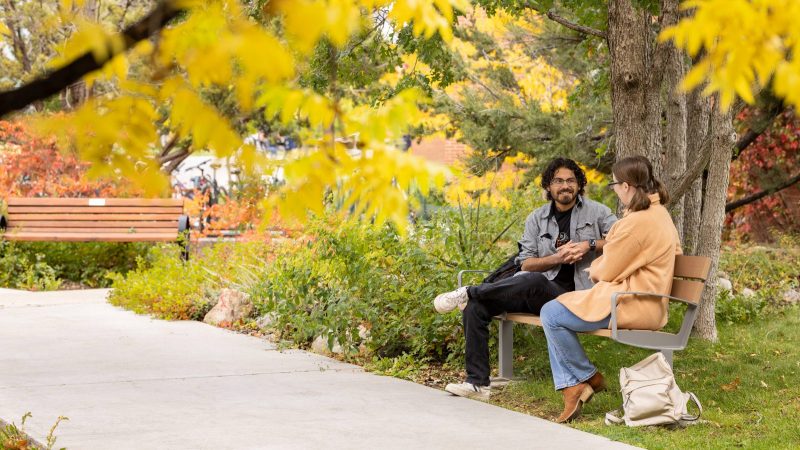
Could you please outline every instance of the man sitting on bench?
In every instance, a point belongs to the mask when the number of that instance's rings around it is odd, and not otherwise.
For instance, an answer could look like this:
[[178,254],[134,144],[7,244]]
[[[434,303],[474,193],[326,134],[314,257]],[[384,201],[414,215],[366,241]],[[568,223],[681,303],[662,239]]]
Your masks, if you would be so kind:
[[445,390],[455,395],[486,400],[490,397],[489,333],[488,327],[493,317],[504,312],[538,314],[545,303],[568,291],[588,289],[593,286],[586,271],[604,245],[603,239],[617,219],[608,207],[583,196],[587,181],[583,170],[571,159],[557,158],[550,163],[541,176],[541,185],[550,201],[527,216],[523,236],[519,242],[520,252],[515,261],[521,270],[513,276],[495,282],[463,287],[437,296],[433,303],[438,313],[452,312],[456,307],[463,309],[463,321],[466,337],[466,382],[448,385]]

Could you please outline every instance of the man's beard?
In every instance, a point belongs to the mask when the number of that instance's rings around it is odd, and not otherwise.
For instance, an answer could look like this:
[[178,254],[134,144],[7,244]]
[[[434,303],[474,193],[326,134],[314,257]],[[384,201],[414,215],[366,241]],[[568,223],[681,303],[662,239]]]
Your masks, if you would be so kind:
[[563,190],[559,192],[554,198],[556,202],[563,205],[567,205],[574,201],[575,197],[575,192],[571,190]]

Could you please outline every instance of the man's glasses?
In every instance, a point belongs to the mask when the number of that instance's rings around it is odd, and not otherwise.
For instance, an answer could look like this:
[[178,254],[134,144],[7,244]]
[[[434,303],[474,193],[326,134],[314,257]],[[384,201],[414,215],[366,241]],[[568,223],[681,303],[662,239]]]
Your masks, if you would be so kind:
[[577,185],[577,180],[573,178],[568,179],[564,179],[556,178],[552,180],[551,185],[559,186],[562,185]]

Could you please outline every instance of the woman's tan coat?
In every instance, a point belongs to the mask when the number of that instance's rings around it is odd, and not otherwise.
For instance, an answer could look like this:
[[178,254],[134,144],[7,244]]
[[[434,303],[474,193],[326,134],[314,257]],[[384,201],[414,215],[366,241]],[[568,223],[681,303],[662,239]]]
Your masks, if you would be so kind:
[[[674,270],[675,255],[682,253],[678,233],[666,208],[660,204],[658,194],[651,194],[651,205],[648,209],[627,214],[613,225],[606,238],[603,254],[591,264],[589,275],[596,284],[589,290],[568,292],[558,297],[558,301],[583,320],[592,322],[602,320],[611,314],[611,293],[623,291],[638,291],[670,294]],[[654,330],[660,329],[667,323],[667,299],[653,296],[635,296],[627,295],[618,297],[617,315],[619,328]]]

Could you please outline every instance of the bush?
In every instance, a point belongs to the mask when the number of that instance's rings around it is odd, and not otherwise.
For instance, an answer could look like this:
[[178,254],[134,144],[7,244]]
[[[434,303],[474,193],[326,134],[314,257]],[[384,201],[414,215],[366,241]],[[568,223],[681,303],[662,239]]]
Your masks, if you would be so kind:
[[766,246],[737,243],[723,247],[720,259],[720,270],[725,271],[730,277],[736,291],[746,287],[758,291],[772,291],[776,294],[780,293],[789,288],[800,286],[800,267],[797,263],[800,258],[800,236],[783,235],[776,246]]
[[264,280],[250,290],[260,313],[274,312],[276,316],[275,328],[284,339],[289,339],[302,346],[310,344],[316,336],[323,335],[342,345],[346,352],[355,353],[360,343],[359,326],[369,330],[370,338],[367,342],[370,351],[390,358],[405,353],[418,357],[444,359],[461,346],[458,317],[437,315],[433,312],[430,301],[439,292],[452,288],[452,271],[421,248],[415,239],[403,240],[388,226],[378,229],[353,223],[341,224],[336,228],[323,223],[315,223],[309,228],[315,237],[312,241],[284,248],[266,273]]
[[45,255],[38,253],[31,256],[25,252],[19,251],[16,244],[12,242],[0,241],[0,287],[38,291],[55,290],[59,288],[61,283],[57,276],[56,270],[43,261]]
[[[77,283],[90,288],[107,287],[111,284],[106,275],[111,272],[124,273],[135,268],[137,257],[144,254],[154,245],[149,243],[108,243],[104,242],[80,243],[58,242],[12,242],[2,241],[0,245],[0,267],[4,267],[4,274],[0,276],[0,286],[25,289],[48,290],[58,289],[66,281]],[[24,282],[13,280],[30,280]],[[54,283],[50,279],[59,281]]]
[[718,294],[715,306],[715,312],[717,321],[730,324],[751,322],[762,314],[768,305],[767,301],[763,295],[759,294],[751,297],[747,297],[741,294],[733,294],[727,290],[723,290]]
[[[464,208],[442,208],[435,212],[431,220],[418,225],[403,239],[389,226],[379,228],[353,222],[315,221],[307,229],[314,238],[304,243],[288,246],[279,252],[273,265],[265,272],[263,281],[250,290],[260,313],[276,313],[275,329],[282,338],[291,340],[301,346],[309,345],[317,335],[327,336],[352,356],[363,343],[374,356],[381,358],[401,357],[444,362],[462,358],[464,346],[460,315],[439,315],[434,312],[431,302],[436,295],[454,288],[457,268],[493,268],[516,250],[515,242],[506,237],[522,227],[522,218],[511,216],[505,208]],[[365,342],[359,336],[359,328],[369,330],[370,336]]]
[[239,243],[235,244],[220,244],[196,258],[184,262],[180,257],[180,249],[172,244],[154,247],[146,256],[137,258],[137,268],[124,275],[115,273],[109,275],[113,289],[109,297],[110,303],[144,314],[151,314],[167,320],[201,320],[215,303],[221,288],[230,286],[244,291],[253,283],[254,271],[258,270],[266,252],[265,245],[257,243]]
[[[800,237],[786,235],[781,237],[777,246],[771,247],[738,243],[733,246],[727,246],[722,249],[720,260],[720,269],[728,274],[734,287],[734,292],[724,291],[719,292],[716,304],[716,314],[719,321],[730,323],[741,323],[750,322],[763,315],[782,306],[782,295],[788,289],[797,287],[800,282],[800,267],[797,263],[800,258]],[[755,294],[749,297],[742,294],[745,287],[754,290]]]

